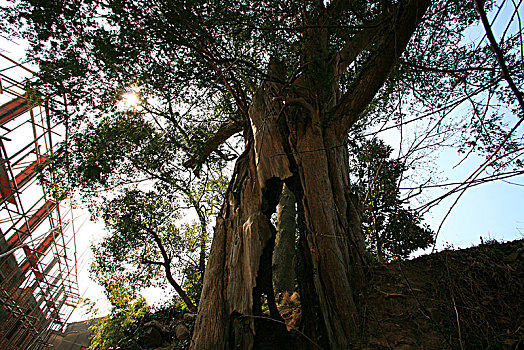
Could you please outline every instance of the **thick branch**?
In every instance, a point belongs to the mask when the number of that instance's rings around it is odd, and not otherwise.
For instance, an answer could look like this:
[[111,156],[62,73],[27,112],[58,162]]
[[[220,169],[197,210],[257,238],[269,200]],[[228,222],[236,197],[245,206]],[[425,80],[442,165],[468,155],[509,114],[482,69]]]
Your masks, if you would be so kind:
[[[163,266],[166,274],[166,278],[175,290],[185,303],[189,310],[193,312],[197,311],[196,307],[186,293],[173,277],[171,270],[171,261],[160,238],[154,231],[150,231],[151,234],[161,253],[162,257],[164,260]],[[155,261],[150,263],[156,263]]]
[[430,3],[430,0],[410,0],[400,5],[396,12],[396,17],[394,23],[398,25],[394,27],[382,37],[381,44],[377,47],[376,51],[368,60],[364,68],[351,87],[342,97],[340,101],[330,112],[330,117],[332,121],[341,122],[339,129],[341,131],[341,135],[345,135],[350,126],[356,122],[362,113],[372,100],[375,95],[387,79],[398,59],[400,57],[416,28],[421,21],[426,10]]
[[215,134],[206,141],[202,150],[200,153],[196,154],[188,160],[182,164],[187,168],[193,169],[198,176],[198,168],[212,152],[217,150],[218,146],[223,143],[233,135],[241,131],[242,131],[242,126],[232,122],[228,122],[221,125]]
[[480,16],[488,38],[491,46],[495,54],[500,67],[501,67],[503,73],[503,77],[507,82],[518,101],[522,111],[524,114],[524,100],[522,94],[518,89],[513,80],[510,74],[509,70],[507,66],[502,52],[492,32],[491,27],[487,18],[484,8],[484,0],[475,0],[476,7]]
[[386,19],[382,16],[374,25],[370,25],[369,28],[362,30],[348,40],[344,47],[338,52],[334,56],[331,61],[331,62],[334,67],[334,71],[336,75],[342,74],[357,57],[363,51],[376,41],[379,34],[384,28],[384,23],[390,24],[390,22],[385,20]]

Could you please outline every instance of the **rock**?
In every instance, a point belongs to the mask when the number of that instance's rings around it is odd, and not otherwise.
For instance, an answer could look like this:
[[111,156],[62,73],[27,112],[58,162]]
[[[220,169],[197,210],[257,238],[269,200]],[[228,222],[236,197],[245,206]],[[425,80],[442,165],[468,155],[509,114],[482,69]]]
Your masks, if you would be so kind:
[[190,331],[189,330],[184,324],[178,324],[175,329],[175,334],[178,340],[185,340],[189,339],[190,335]]
[[196,318],[196,314],[192,313],[187,313],[183,315],[183,320],[187,322],[193,322]]
[[144,327],[153,327],[157,329],[162,332],[164,328],[162,324],[158,321],[157,320],[153,320],[149,322],[148,321],[145,325],[144,323]]
[[155,326],[151,325],[150,325],[146,327],[144,334],[140,342],[144,347],[149,348],[154,348],[159,347],[163,344],[164,340],[162,335],[162,331]]

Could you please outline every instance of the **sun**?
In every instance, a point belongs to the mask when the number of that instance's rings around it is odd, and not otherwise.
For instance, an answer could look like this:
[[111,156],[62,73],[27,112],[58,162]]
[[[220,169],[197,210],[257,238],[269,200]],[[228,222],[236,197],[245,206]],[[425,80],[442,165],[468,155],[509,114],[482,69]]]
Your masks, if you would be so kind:
[[135,108],[140,105],[140,99],[138,93],[137,93],[133,91],[129,91],[123,95],[122,99],[124,106],[128,107],[129,109],[134,108]]
[[125,111],[128,110],[140,110],[141,108],[141,96],[137,89],[133,88],[128,90],[122,95],[121,99],[118,104],[120,109]]

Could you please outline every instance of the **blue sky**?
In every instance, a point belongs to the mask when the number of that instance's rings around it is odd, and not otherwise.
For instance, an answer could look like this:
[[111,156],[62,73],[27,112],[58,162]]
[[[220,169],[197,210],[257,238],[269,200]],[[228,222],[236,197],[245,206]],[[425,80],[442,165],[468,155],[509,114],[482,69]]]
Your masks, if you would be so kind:
[[[481,236],[485,239],[510,240],[524,238],[524,207],[521,202],[524,197],[524,176],[508,179],[514,183],[523,184],[520,186],[499,181],[480,185],[467,190],[443,225],[436,246],[439,250],[448,245],[452,245],[456,248],[469,246],[480,243]],[[452,148],[441,152],[437,158],[436,163],[449,182],[464,180],[483,160],[479,157],[472,157],[459,167],[453,170],[453,166],[461,160],[459,156]],[[79,256],[88,248],[90,240],[99,236],[103,230],[102,225],[87,223],[78,235],[81,242]],[[436,231],[455,196],[451,196],[426,215],[426,221]],[[84,270],[80,272],[80,288],[83,295],[97,300],[101,300],[101,289],[93,285],[87,276],[88,263],[84,263]],[[13,59],[20,60],[23,56],[23,46],[10,43],[0,40],[0,52],[7,54]],[[508,5],[506,12],[502,12],[497,23],[502,23],[507,17],[512,5]],[[470,36],[477,37],[480,32],[472,31]],[[495,32],[500,32],[500,27],[495,26]],[[79,314],[74,316],[78,319],[84,317]],[[517,26],[512,30],[518,30]],[[150,294],[156,294],[153,290]]]
[[[450,244],[456,247],[466,247],[480,243],[480,235],[483,239],[510,240],[524,238],[523,234],[519,232],[519,226],[524,231],[524,207],[521,202],[524,197],[524,175],[507,180],[513,183],[521,183],[523,187],[501,181],[487,183],[469,188],[460,199],[444,223],[438,236],[437,249]],[[454,170],[452,168],[460,159],[453,150],[444,151],[438,161],[441,168],[451,181],[463,181],[481,162],[481,157],[473,157],[460,167]],[[446,199],[426,216],[426,220],[434,230],[437,230],[443,218],[456,197],[455,195]]]
[[[480,243],[480,236],[484,239],[511,240],[524,238],[524,207],[522,203],[524,196],[524,176],[519,176],[502,181],[498,181],[475,186],[466,191],[445,221],[439,234],[436,248],[440,249],[449,244],[455,247],[466,247]],[[462,164],[454,169],[461,159],[456,151],[449,149],[440,153],[437,159],[438,168],[448,178],[448,182],[463,181],[485,160],[481,157],[471,156]],[[494,36],[499,39],[514,11],[514,7],[517,2],[504,1],[504,6],[494,21],[494,13],[487,14],[493,25]],[[454,195],[444,201],[426,216],[426,220],[434,230],[437,230],[448,209],[454,202],[456,195]],[[481,25],[469,30],[465,39],[469,41],[477,42],[484,36],[485,30]],[[522,34],[522,29],[517,21],[524,16],[524,11],[521,5],[518,12],[519,16],[515,16],[506,36],[516,33]],[[517,116],[508,112],[504,119],[512,126],[517,120]],[[517,131],[517,135],[523,136],[523,127],[522,125]],[[491,172],[488,168],[480,177],[487,175]]]

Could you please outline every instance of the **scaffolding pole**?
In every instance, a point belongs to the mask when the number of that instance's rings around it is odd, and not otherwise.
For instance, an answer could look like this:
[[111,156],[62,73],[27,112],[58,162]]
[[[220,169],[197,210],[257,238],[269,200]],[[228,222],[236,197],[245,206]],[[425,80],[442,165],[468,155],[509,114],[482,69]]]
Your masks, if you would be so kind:
[[[61,139],[61,124],[51,114],[68,115],[65,100],[56,96],[46,97],[28,89],[33,72],[28,68],[0,53],[0,78],[4,84],[0,92],[0,323],[0,349],[48,349],[51,332],[64,328],[79,299],[77,272],[76,234],[73,219],[64,220],[60,204],[51,197],[44,181],[36,181],[39,173],[48,166],[54,154],[60,151],[58,144]],[[60,182],[53,173],[50,181]],[[29,75],[25,77],[20,75],[20,71]]]

